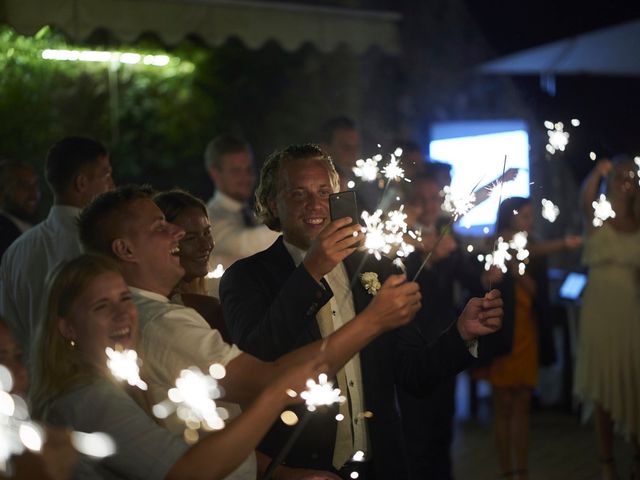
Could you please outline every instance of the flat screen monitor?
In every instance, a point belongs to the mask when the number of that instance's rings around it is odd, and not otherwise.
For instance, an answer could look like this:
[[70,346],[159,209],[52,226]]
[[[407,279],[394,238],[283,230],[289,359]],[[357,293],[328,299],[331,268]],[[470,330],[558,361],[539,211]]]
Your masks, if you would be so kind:
[[[452,166],[452,191],[459,195],[469,195],[475,187],[488,184],[499,177],[503,173],[504,160],[506,154],[506,169],[517,168],[519,173],[514,180],[503,185],[501,199],[516,196],[528,197],[530,193],[529,158],[529,142],[526,124],[523,120],[493,120],[489,121],[470,121],[440,122],[432,125],[429,155],[431,160],[447,163]],[[463,235],[493,235],[499,203],[499,187],[487,200],[477,205],[457,222],[454,226],[455,231]]]

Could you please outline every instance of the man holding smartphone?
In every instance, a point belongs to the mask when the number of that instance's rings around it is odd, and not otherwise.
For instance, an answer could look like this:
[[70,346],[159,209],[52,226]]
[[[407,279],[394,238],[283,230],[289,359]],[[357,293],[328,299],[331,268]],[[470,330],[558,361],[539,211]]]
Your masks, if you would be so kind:
[[[421,299],[415,295],[415,284],[396,272],[389,259],[378,260],[355,250],[363,237],[362,228],[350,218],[329,219],[329,196],[338,189],[339,180],[331,159],[315,145],[294,145],[272,155],[264,164],[257,193],[257,209],[265,224],[283,234],[269,249],[235,263],[224,275],[221,285],[222,304],[232,339],[244,350],[266,360],[273,360],[297,347],[327,336],[365,308],[382,285],[407,293],[406,309]],[[290,466],[337,471],[345,479],[357,470],[360,479],[407,478],[401,425],[395,402],[395,382],[417,393],[425,393],[440,381],[465,368],[473,358],[467,345],[478,336],[490,333],[501,327],[502,303],[499,292],[493,291],[481,298],[471,299],[455,326],[428,346],[413,324],[382,335],[349,361],[335,379],[348,401],[340,408],[329,408],[327,412],[314,414],[284,462]],[[277,455],[291,431],[279,422],[260,446],[265,454]]]

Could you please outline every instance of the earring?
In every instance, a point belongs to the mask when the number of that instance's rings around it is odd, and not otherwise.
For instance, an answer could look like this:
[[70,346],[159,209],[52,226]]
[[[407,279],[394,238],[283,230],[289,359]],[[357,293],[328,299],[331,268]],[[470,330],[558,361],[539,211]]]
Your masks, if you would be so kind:
[[69,340],[71,341],[69,343],[72,349],[75,348],[76,344],[77,343],[73,340]]

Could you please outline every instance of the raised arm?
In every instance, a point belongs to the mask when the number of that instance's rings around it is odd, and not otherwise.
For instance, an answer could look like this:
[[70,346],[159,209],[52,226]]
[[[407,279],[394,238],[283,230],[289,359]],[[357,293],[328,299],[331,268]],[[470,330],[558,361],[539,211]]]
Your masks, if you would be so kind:
[[224,314],[232,339],[243,350],[264,360],[271,361],[318,336],[309,332],[317,330],[316,315],[322,306],[327,303],[333,294],[320,280],[355,249],[355,245],[359,240],[360,226],[349,226],[350,219],[346,218],[331,222],[321,231],[311,245],[302,263],[295,267],[291,257],[282,244],[277,244],[264,253],[238,262],[228,269],[221,281],[220,291]]
[[191,448],[173,465],[166,478],[170,480],[187,478],[215,480],[224,478],[236,468],[256,447],[286,405],[292,403],[293,399],[286,393],[289,388],[299,391],[304,387],[306,379],[314,377],[327,369],[319,362],[313,359],[282,372],[256,399],[242,414],[227,425],[224,430],[209,434]]
[[580,198],[580,204],[582,209],[584,221],[587,228],[587,232],[590,232],[593,228],[590,220],[593,218],[593,208],[592,203],[596,198],[602,179],[606,177],[612,168],[612,162],[608,159],[601,159],[596,163],[595,167],[588,175],[584,181],[581,189]]
[[403,275],[393,275],[386,281],[381,289],[366,309],[333,333],[324,339],[313,342],[284,355],[272,363],[261,361],[249,354],[241,354],[230,362],[227,367],[227,374],[222,383],[227,393],[228,400],[245,403],[254,397],[259,391],[267,386],[285,370],[313,358],[320,358],[327,366],[327,373],[332,376],[354,355],[382,333],[408,323],[420,308],[420,295],[418,285],[413,282],[407,282]]
[[528,248],[531,256],[546,256],[561,252],[562,251],[568,251],[578,249],[582,244],[582,237],[575,235],[568,235],[561,238],[528,244]]

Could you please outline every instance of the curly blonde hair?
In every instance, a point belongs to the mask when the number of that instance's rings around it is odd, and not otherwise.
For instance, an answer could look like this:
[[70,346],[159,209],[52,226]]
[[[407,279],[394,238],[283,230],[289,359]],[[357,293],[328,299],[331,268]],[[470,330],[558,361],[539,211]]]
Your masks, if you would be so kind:
[[256,213],[266,226],[275,231],[281,231],[281,224],[280,220],[269,207],[270,202],[274,200],[281,185],[280,172],[284,165],[293,161],[316,160],[322,163],[327,170],[332,188],[334,192],[339,190],[339,176],[330,156],[315,144],[304,144],[300,145],[292,145],[282,150],[275,152],[268,157],[263,166],[260,173],[260,181],[255,194],[256,202]]

